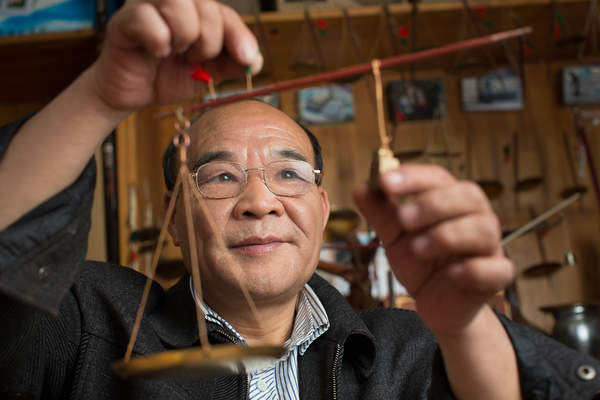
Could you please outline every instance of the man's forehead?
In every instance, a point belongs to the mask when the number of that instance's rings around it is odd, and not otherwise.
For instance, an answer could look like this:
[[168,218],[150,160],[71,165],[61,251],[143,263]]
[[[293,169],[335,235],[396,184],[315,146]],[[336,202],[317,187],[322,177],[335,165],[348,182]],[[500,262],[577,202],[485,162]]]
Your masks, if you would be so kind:
[[195,122],[190,130],[192,138],[192,148],[199,152],[213,150],[229,142],[259,142],[263,144],[271,144],[275,147],[284,148],[295,148],[303,152],[310,152],[305,156],[311,156],[312,147],[308,136],[298,124],[281,111],[269,105],[256,101],[244,101],[219,107],[205,113]]

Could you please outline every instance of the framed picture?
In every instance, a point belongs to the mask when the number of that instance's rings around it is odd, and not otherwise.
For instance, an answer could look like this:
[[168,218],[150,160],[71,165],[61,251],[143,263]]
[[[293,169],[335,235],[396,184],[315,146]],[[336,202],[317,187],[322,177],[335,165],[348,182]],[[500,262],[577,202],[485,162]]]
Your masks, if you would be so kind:
[[566,67],[562,69],[562,95],[563,103],[567,105],[587,105],[600,104],[600,65],[590,65],[586,66],[576,66]]
[[461,79],[461,95],[463,107],[465,111],[502,111],[519,110],[523,109],[523,92],[521,79],[514,71],[507,69],[497,69],[478,77],[470,77]]
[[[253,98],[258,100],[271,105],[276,108],[280,108],[280,100],[279,93],[272,93],[267,95],[257,96]],[[218,98],[225,97],[245,92],[245,90],[223,90],[225,91],[218,92],[217,95]],[[211,96],[208,93],[203,96],[203,101],[207,101],[211,100]]]
[[350,85],[330,85],[303,89],[298,91],[298,102],[300,121],[306,124],[331,124],[348,122],[354,120],[354,104],[352,90]]
[[0,0],[0,36],[6,36],[80,30],[93,28],[96,21],[96,2],[84,0]]
[[390,120],[396,123],[408,120],[423,120],[439,118],[445,114],[445,99],[443,86],[443,82],[441,78],[428,79],[392,82],[388,84],[386,90]]

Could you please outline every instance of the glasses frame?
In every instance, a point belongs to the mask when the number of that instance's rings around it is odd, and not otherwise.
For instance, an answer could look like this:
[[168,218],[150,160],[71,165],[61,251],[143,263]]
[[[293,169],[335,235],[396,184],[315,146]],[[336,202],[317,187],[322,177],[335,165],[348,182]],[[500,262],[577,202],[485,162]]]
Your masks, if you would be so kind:
[[198,183],[197,176],[199,170],[203,167],[211,163],[211,162],[203,164],[197,167],[195,171],[190,173],[190,175],[194,180],[198,192],[204,197],[210,199],[224,199],[236,197],[243,193],[248,183],[248,171],[262,171],[262,180],[265,186],[270,192],[276,196],[287,197],[298,197],[307,193],[310,189],[305,191],[305,192],[293,195],[287,195],[275,193],[268,184],[265,173],[269,165],[281,162],[289,162],[289,161],[305,163],[313,169],[311,171],[314,175],[314,184],[318,186],[321,184],[323,175],[322,170],[313,168],[311,164],[302,160],[277,160],[269,163],[263,167],[250,168],[246,168],[246,166],[240,163],[225,161],[211,161],[214,162],[225,163],[239,166],[242,171],[243,171],[245,179],[241,188],[237,194],[230,196],[218,197],[208,196],[201,191]]

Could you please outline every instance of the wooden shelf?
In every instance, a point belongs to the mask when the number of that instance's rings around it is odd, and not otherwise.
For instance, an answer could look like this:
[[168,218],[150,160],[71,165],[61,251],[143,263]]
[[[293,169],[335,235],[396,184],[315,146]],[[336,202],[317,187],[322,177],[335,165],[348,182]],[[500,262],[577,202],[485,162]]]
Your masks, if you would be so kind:
[[[552,53],[552,59],[571,59],[576,57],[578,46],[577,38],[582,37],[589,7],[589,0],[557,0],[554,6],[551,0],[491,0],[483,2],[469,1],[481,35],[530,25],[534,32],[525,39],[529,45],[525,56],[528,62],[535,62],[546,58]],[[470,23],[460,1],[419,3],[416,25],[416,50],[425,49],[479,36]],[[259,45],[270,48],[271,52],[278,55],[277,63],[296,57],[299,52],[314,53],[303,11],[261,13],[260,18],[266,36]],[[365,58],[379,58],[410,52],[412,37],[407,37],[396,53],[392,44],[382,6],[365,6],[347,9]],[[325,70],[358,63],[341,9],[310,10],[311,20],[323,19],[327,24],[326,34],[319,37],[322,50],[328,60]],[[413,25],[410,3],[389,4],[389,10],[397,27],[403,26],[407,28]],[[429,62],[419,63],[416,67],[420,69],[451,67],[456,63],[457,55],[452,55]],[[507,63],[506,46],[498,45],[489,48],[500,65]],[[557,40],[553,35],[552,25],[557,21],[554,15],[558,10],[561,14],[565,25],[561,27],[561,37]],[[257,34],[256,15],[244,15],[243,19]],[[518,43],[513,40],[509,48],[513,58],[517,58]],[[482,50],[475,50],[470,53],[487,63],[487,57]],[[277,76],[278,80],[292,78],[298,71],[291,71],[283,76]],[[477,6],[484,7],[481,15],[474,11]],[[277,35],[270,33],[276,31]]]
[[17,102],[45,101],[55,96],[80,74],[83,70],[93,62],[98,52],[99,41],[94,30],[79,31],[4,37],[0,38],[0,57],[3,61],[0,65],[0,103]]
[[94,29],[85,29],[85,30],[45,33],[21,35],[5,36],[0,36],[0,48],[5,45],[22,44],[45,42],[76,40],[78,39],[94,37],[96,33]]
[[[485,2],[477,2],[471,1],[471,7],[482,6],[491,9],[508,9],[518,7],[548,7],[552,4],[552,0],[489,0]],[[287,22],[300,21],[304,20],[304,11],[273,11],[271,12],[260,13],[261,22]],[[460,0],[454,1],[447,1],[419,3],[419,12],[423,13],[453,11],[461,11],[463,7]],[[382,6],[361,6],[347,8],[349,17],[367,17],[380,16],[382,13]],[[332,8],[330,9],[310,9],[310,15],[314,18],[343,18],[343,12],[341,8]],[[391,15],[411,14],[411,4],[407,2],[405,3],[392,3],[388,5]],[[584,0],[557,0],[555,4],[560,5],[584,4],[589,5],[589,2]],[[254,23],[256,20],[256,16],[251,14],[242,15],[245,23]]]
[[[471,7],[480,6],[491,9],[508,9],[518,7],[548,7],[552,4],[552,0],[489,0],[484,2],[477,2],[471,1]],[[303,21],[304,17],[304,11],[277,11],[273,12],[260,13],[261,22],[268,23]],[[423,13],[438,12],[461,11],[463,7],[460,0],[454,1],[447,1],[419,3],[418,10]],[[382,13],[382,6],[366,6],[350,7],[346,9],[350,17],[365,17],[380,16]],[[333,9],[310,9],[310,17],[327,19],[330,18],[343,18],[343,12],[341,8]],[[411,5],[408,1],[404,3],[392,3],[388,5],[391,15],[411,14]],[[589,5],[589,1],[583,0],[556,0],[557,5],[567,5],[582,4]],[[256,16],[251,14],[245,14],[242,17],[246,23],[254,23],[256,20]]]

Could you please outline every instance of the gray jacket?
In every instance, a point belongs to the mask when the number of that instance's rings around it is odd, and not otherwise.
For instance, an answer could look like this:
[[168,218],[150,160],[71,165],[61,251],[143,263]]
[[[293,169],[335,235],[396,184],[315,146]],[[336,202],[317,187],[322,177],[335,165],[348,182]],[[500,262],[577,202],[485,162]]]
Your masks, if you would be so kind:
[[[75,183],[22,218],[0,234],[0,337],[0,398],[87,399],[245,399],[247,395],[246,376],[225,376],[213,379],[181,380],[121,380],[111,371],[110,362],[123,357],[145,280],[143,276],[129,269],[107,264],[84,261],[95,172],[91,162]],[[382,309],[359,312],[353,311],[337,291],[316,275],[309,282],[327,311],[331,326],[298,360],[300,394],[305,399],[329,398],[348,399],[437,399],[454,398],[446,377],[440,352],[433,336],[421,323],[416,313],[410,311]],[[563,346],[544,335],[520,326],[500,317],[516,349],[524,399],[587,399],[600,387],[600,376],[585,381],[576,372],[584,364],[600,372],[600,362]],[[193,302],[185,279],[166,293],[156,284],[152,287],[145,316],[134,350],[134,356],[197,345],[198,339]],[[209,338],[214,343],[227,343],[233,335],[209,323]],[[4,151],[17,127],[18,123],[0,130],[0,155]]]

